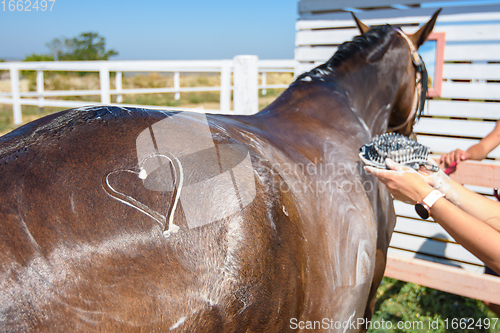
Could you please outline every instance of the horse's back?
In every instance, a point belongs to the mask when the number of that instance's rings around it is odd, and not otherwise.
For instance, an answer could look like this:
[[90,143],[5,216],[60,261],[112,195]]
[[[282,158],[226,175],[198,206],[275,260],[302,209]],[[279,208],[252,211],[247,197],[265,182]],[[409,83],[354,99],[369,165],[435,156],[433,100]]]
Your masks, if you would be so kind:
[[[47,331],[128,330],[231,331],[279,331],[288,329],[288,319],[300,315],[302,298],[303,253],[299,217],[291,194],[270,185],[283,180],[266,165],[251,171],[255,197],[237,211],[225,212],[220,219],[197,224],[187,210],[189,197],[182,197],[173,221],[181,230],[166,237],[155,213],[168,223],[167,213],[175,199],[173,191],[148,188],[141,174],[138,136],[153,130],[155,125],[173,115],[160,112],[114,108],[93,108],[86,110],[69,110],[29,124],[0,139],[0,216],[1,300],[2,326],[5,331],[43,330]],[[220,179],[236,176],[235,189],[249,180],[238,182],[238,170],[231,170],[216,176],[206,176],[206,181],[216,179],[224,190],[206,194],[215,206],[234,200],[234,191]],[[214,143],[238,144],[237,140],[231,140],[211,126]],[[190,175],[202,184],[204,180],[198,169],[184,174],[185,187],[189,188]],[[259,157],[250,147],[247,154],[253,163]],[[193,180],[191,193],[196,193]],[[232,167],[238,163],[229,161]]]

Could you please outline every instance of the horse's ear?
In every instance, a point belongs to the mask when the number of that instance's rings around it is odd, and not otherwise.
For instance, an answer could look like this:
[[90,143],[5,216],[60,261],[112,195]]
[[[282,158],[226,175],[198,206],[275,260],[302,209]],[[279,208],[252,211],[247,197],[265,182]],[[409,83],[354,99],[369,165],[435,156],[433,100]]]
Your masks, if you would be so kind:
[[412,35],[407,36],[412,40],[412,41],[414,45],[418,48],[423,44],[433,29],[438,16],[442,8],[441,8],[435,12],[429,21],[420,28],[417,32]]
[[370,27],[369,27],[363,23],[355,16],[353,12],[351,12],[351,14],[356,23],[357,27],[361,33],[361,34],[365,33],[370,30]]

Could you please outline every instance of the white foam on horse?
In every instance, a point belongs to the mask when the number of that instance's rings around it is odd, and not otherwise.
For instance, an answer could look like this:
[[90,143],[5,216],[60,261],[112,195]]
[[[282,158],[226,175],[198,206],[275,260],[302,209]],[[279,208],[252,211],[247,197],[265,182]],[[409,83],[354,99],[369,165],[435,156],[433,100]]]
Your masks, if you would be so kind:
[[147,178],[147,174],[148,175],[146,170],[145,169],[141,169],[141,171],[139,173],[139,178],[143,180]]
[[185,316],[183,317],[181,317],[175,324],[171,326],[169,330],[171,331],[172,330],[176,329],[185,322],[186,318]]
[[288,211],[287,213],[286,209],[284,205],[282,206],[284,214],[287,216],[289,216]]
[[359,242],[358,249],[356,267],[356,285],[362,284],[368,282],[369,273],[371,268],[371,263],[370,256],[368,251],[370,248],[370,244],[368,240],[362,240]]

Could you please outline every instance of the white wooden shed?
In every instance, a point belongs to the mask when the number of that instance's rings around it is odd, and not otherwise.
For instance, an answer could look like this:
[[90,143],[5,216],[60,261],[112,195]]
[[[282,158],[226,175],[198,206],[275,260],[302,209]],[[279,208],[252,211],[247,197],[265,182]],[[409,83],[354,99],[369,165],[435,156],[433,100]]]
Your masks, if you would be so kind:
[[[300,62],[299,72],[304,72],[329,59],[340,44],[359,34],[349,11],[355,12],[356,16],[368,25],[380,25],[388,23],[394,26],[400,26],[407,33],[414,33],[421,24],[425,23],[438,8],[443,7],[433,32],[445,32],[445,42],[442,93],[440,98],[433,98],[428,101],[423,117],[416,126],[418,140],[431,148],[433,154],[438,155],[460,148],[465,150],[491,131],[500,115],[500,0],[497,4],[481,5],[463,1],[400,0],[299,0],[299,19],[296,24],[296,40],[295,59]],[[421,221],[411,205],[395,202],[398,219],[389,254],[411,258],[419,258],[453,266],[479,273],[483,271],[483,263],[473,255],[455,242],[451,236],[434,221]],[[471,186],[474,191],[491,195],[494,184],[484,180],[480,183],[486,187]],[[500,147],[488,156],[492,159],[500,159]],[[489,163],[499,163],[490,159]]]

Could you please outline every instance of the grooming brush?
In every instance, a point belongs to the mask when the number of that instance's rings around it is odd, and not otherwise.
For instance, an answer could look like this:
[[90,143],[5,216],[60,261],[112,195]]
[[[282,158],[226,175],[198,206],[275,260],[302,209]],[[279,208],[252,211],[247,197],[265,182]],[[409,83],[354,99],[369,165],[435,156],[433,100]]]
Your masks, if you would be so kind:
[[439,171],[439,167],[429,162],[428,163],[429,148],[400,134],[394,133],[387,133],[382,135],[378,135],[369,143],[361,147],[359,155],[363,162],[367,165],[382,169],[386,168],[385,159],[389,158],[394,161],[417,170],[423,165],[427,170],[435,172]]

